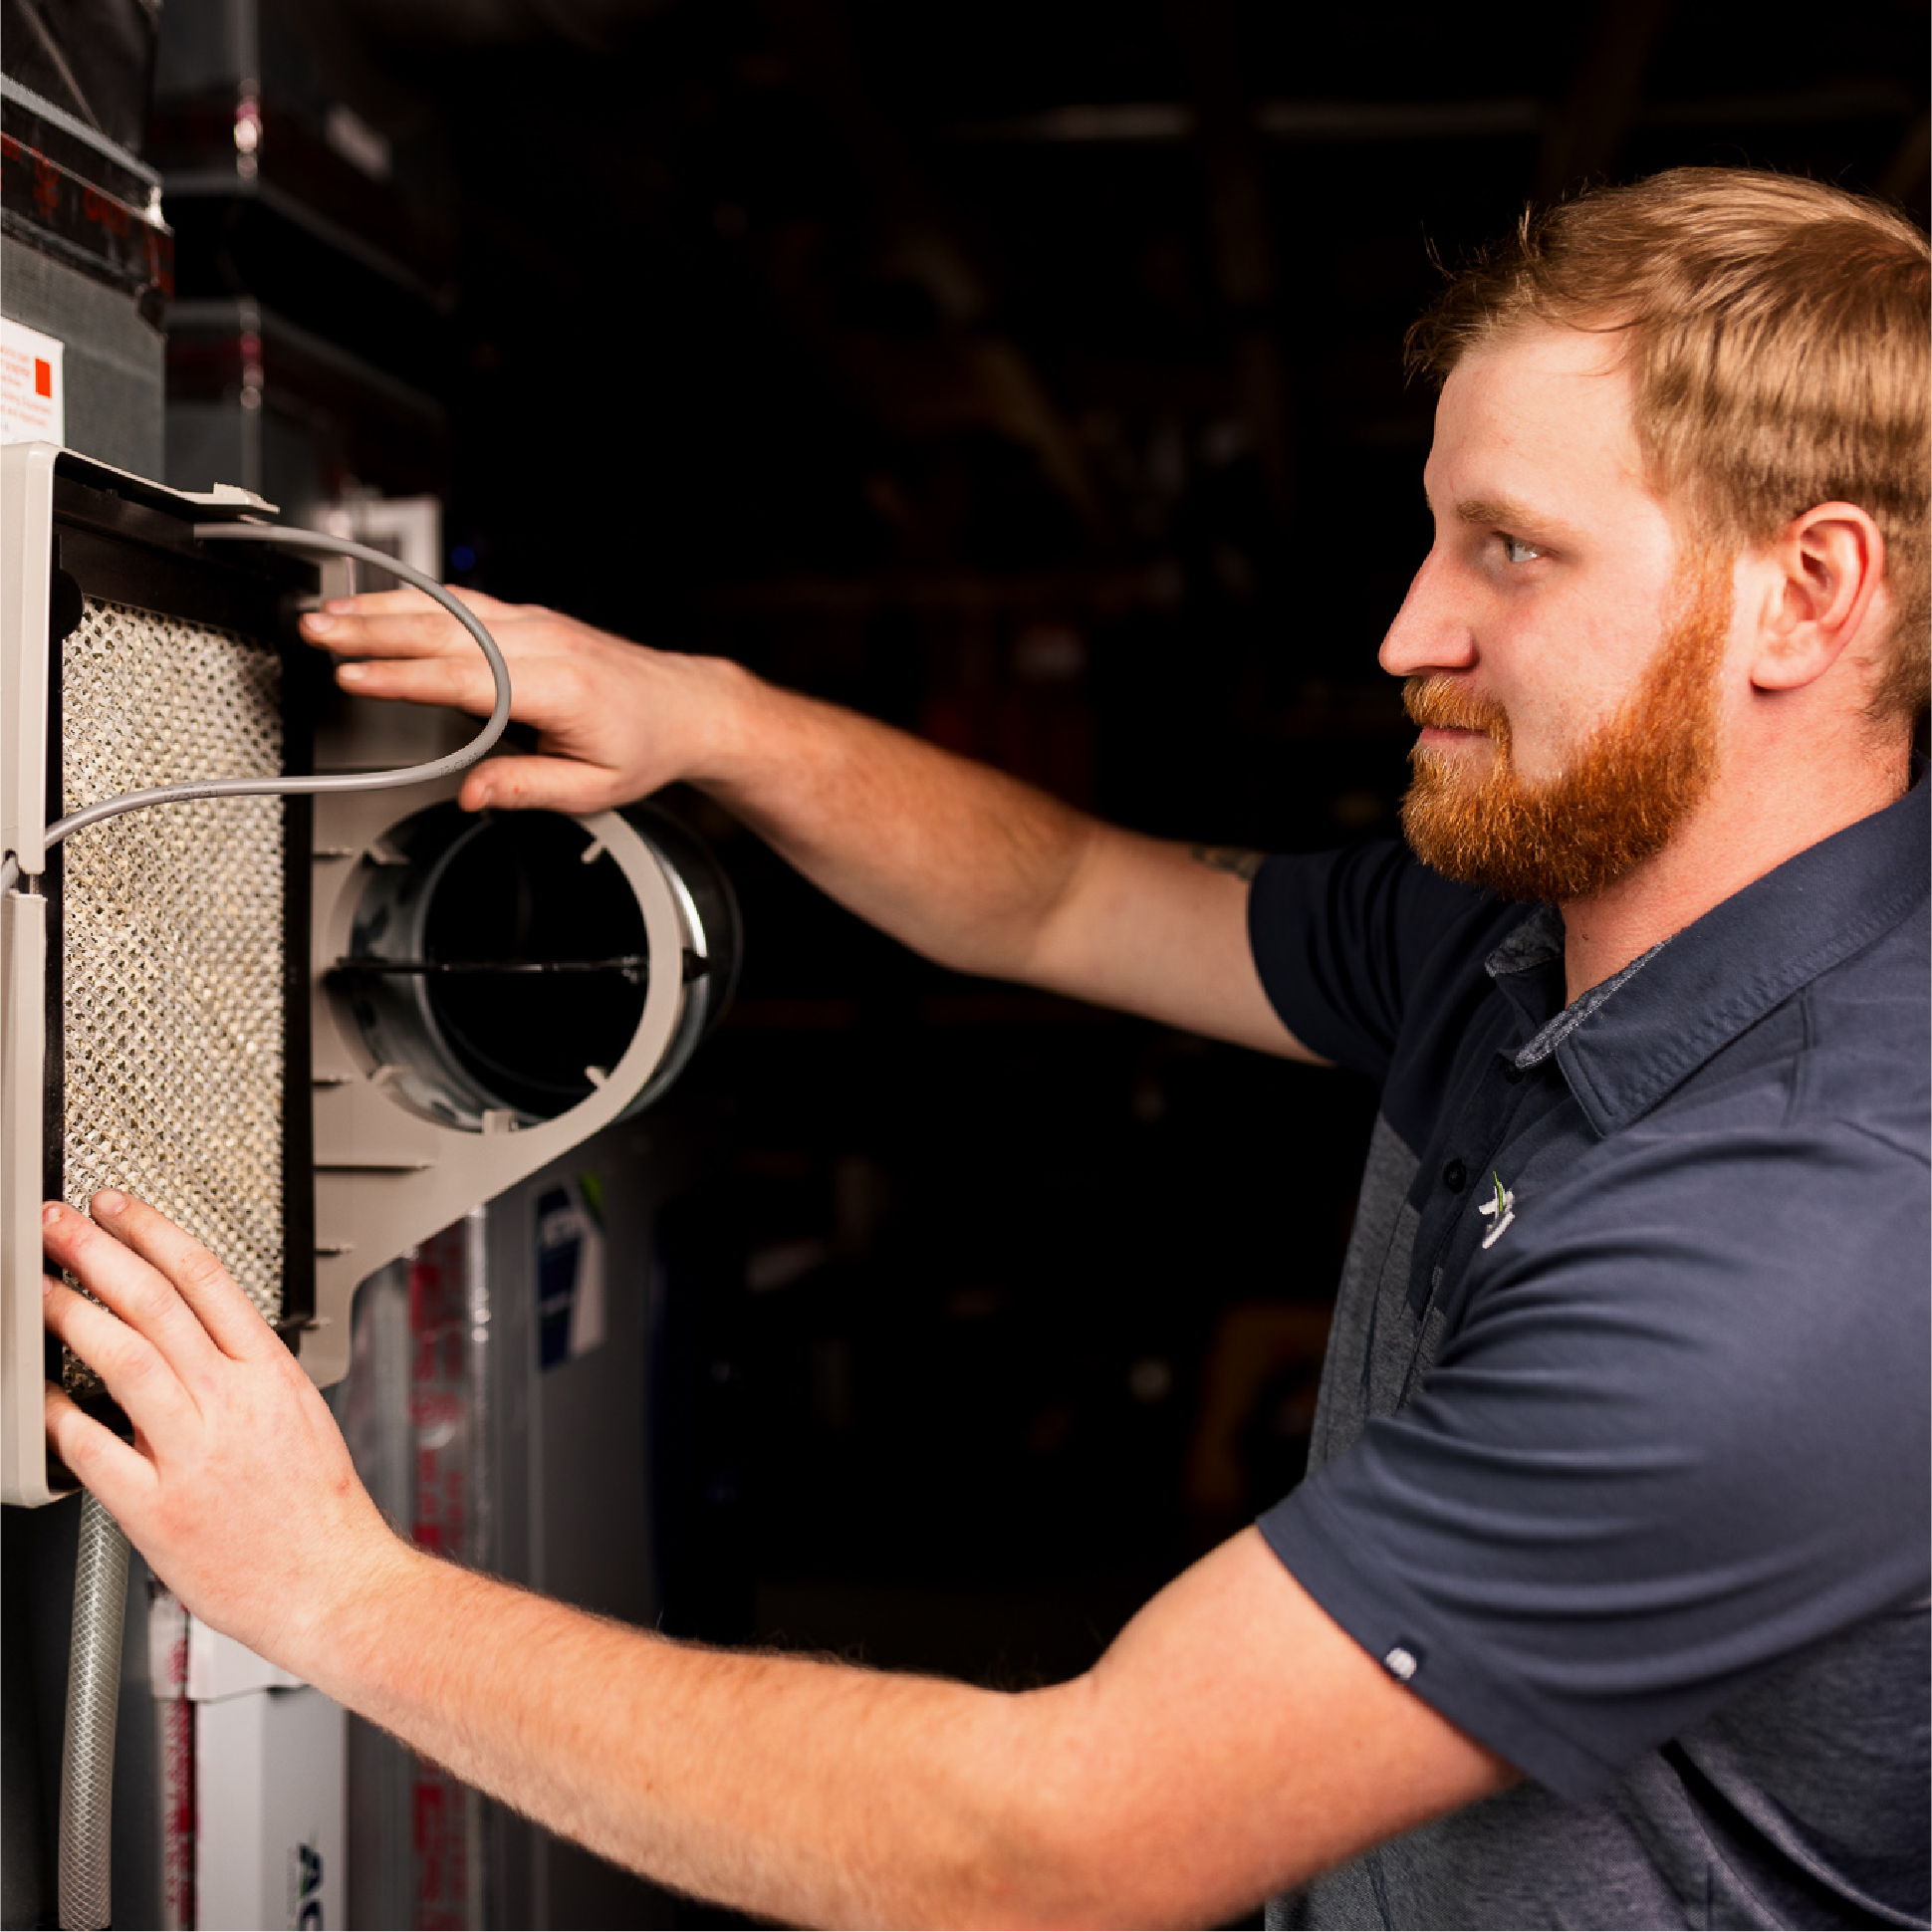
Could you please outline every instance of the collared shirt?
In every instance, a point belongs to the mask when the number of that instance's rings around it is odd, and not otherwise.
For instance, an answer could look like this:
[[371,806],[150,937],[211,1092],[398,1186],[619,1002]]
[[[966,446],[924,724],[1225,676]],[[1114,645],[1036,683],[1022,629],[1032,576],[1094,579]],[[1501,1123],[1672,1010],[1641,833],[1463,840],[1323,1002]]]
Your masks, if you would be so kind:
[[1288,1027],[1316,1052],[1375,1077],[1382,1092],[1315,1425],[1310,1479],[1260,1520],[1263,1534],[1305,1589],[1389,1671],[1533,1781],[1385,1845],[1274,1908],[1280,1924],[1926,1924],[1928,1911],[1927,1623],[1929,1512],[1928,1118],[1932,1111],[1928,921],[1929,785],[1904,799],[1790,860],[1567,1007],[1559,916],[1444,881],[1397,845],[1269,861],[1252,888],[1250,928],[1263,981]]

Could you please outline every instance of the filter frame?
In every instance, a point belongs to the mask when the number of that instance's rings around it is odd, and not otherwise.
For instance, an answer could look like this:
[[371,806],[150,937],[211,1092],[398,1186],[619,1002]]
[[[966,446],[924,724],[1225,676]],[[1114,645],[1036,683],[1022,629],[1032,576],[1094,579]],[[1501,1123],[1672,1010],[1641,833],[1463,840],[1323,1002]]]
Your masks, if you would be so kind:
[[[294,629],[297,603],[317,590],[319,576],[314,563],[268,549],[200,546],[190,532],[201,507],[187,500],[162,507],[69,471],[66,458],[56,465],[53,496],[54,607],[63,576],[77,588],[76,612],[84,600],[120,604],[150,614],[231,632],[281,660],[283,774],[309,772],[312,731],[308,710],[299,700],[311,654]],[[282,1305],[277,1327],[293,1350],[316,1312],[310,1059],[310,895],[306,889],[314,819],[311,799],[281,799],[284,882],[282,923],[283,1172]],[[64,1090],[64,1027],[59,1007],[65,980],[62,935],[65,871],[59,846],[50,851],[42,885],[48,900],[48,1068],[49,1113]],[[50,636],[48,672],[47,823],[92,801],[62,799],[62,640]],[[45,1127],[48,1199],[64,1193],[65,1109]]]
[[[0,450],[0,844],[20,866],[19,884],[0,908],[0,1502],[38,1507],[75,1487],[45,1446],[40,1385],[61,1359],[40,1327],[39,1201],[65,1194],[64,868],[59,847],[47,848],[44,830],[62,811],[62,649],[89,600],[226,632],[280,657],[284,769],[307,770],[304,659],[294,626],[295,604],[317,585],[314,565],[268,551],[202,549],[191,530],[215,508],[241,505],[243,493],[222,491],[199,497],[165,488],[50,445],[26,444]],[[282,1303],[278,1327],[293,1350],[315,1316],[315,1265],[310,1054],[310,802],[284,801],[281,840],[285,882],[280,939],[282,1034]],[[120,1415],[102,1396],[95,1404],[112,1424]]]

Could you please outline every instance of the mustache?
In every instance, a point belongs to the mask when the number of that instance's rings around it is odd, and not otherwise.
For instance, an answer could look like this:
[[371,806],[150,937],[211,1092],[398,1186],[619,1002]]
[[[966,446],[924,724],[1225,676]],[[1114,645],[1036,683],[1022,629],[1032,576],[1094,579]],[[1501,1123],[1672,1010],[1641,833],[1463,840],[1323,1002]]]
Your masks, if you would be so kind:
[[1510,732],[1507,714],[1499,704],[1474,694],[1444,675],[1413,675],[1404,682],[1402,694],[1404,707],[1410,720],[1418,726],[1477,731],[1507,748]]

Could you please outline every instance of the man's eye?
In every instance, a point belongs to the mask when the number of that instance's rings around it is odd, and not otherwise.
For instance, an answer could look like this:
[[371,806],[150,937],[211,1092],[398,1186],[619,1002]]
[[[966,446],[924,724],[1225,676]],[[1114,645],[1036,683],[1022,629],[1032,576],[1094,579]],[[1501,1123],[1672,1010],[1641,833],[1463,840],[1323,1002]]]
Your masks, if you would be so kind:
[[1507,561],[1512,564],[1522,564],[1542,556],[1543,552],[1536,546],[1505,534],[1501,540],[1503,544]]

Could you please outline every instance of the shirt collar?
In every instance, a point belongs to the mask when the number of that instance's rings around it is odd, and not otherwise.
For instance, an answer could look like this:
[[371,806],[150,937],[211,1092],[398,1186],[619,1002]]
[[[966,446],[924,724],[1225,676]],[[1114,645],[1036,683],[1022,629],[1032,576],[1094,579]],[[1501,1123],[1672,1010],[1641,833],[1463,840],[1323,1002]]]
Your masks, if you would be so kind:
[[1705,1061],[1795,992],[1886,931],[1927,898],[1932,852],[1932,786],[1922,778],[1903,799],[1789,859],[1565,1008],[1562,1004],[1563,923],[1554,906],[1538,906],[1506,937],[1485,962],[1492,977],[1538,1031],[1513,1057],[1523,1069],[1553,1056],[1595,1133],[1607,1136],[1641,1115]]

